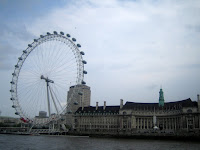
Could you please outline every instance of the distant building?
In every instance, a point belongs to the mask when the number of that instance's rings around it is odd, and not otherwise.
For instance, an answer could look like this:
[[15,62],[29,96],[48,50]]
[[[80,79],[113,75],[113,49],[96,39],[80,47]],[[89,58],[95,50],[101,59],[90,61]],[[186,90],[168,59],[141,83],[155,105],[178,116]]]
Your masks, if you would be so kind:
[[44,118],[48,117],[47,116],[47,112],[43,111],[39,111],[39,117]]
[[106,102],[104,102],[104,106],[98,106],[97,102],[96,107],[92,106],[81,108],[83,107],[79,107],[74,116],[75,120],[75,130],[80,133],[109,134],[124,134],[128,135],[140,133],[148,133],[155,132],[155,126],[158,133],[168,133],[175,134],[192,132],[196,133],[200,133],[200,100],[198,94],[198,101],[191,101],[190,98],[183,100],[172,102],[164,102],[164,97],[162,89],[160,88],[159,103],[144,103],[126,102],[123,106],[123,100],[121,100],[120,105],[116,106],[106,106]]
[[74,124],[73,122],[74,120],[73,115],[77,110],[80,106],[82,108],[90,106],[91,96],[91,91],[89,86],[85,85],[78,85],[74,86],[71,86],[68,92],[67,101],[67,105],[66,112],[65,117],[66,115],[66,124],[69,126],[73,126],[74,128]]
[[0,126],[4,126],[11,127],[15,126],[21,123],[20,119],[18,118],[4,116],[0,116]]
[[[71,111],[73,113],[80,107],[86,107],[90,106],[91,96],[91,91],[89,86],[85,85],[78,85],[74,86],[71,86],[68,92],[67,103],[68,107],[69,105],[68,111]],[[71,99],[71,95],[73,94],[73,96]]]
[[36,116],[36,118],[49,118],[47,116],[47,112],[45,111],[39,111],[39,116]]

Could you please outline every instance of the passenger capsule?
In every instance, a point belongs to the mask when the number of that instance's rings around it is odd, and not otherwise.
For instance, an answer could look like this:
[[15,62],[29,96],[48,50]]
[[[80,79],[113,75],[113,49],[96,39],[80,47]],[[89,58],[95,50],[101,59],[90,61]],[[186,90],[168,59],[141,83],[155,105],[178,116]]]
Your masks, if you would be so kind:
[[82,81],[82,84],[85,85],[87,83],[84,81]]
[[68,114],[71,114],[73,112],[71,111],[67,111]]
[[17,112],[14,113],[17,115],[19,115],[19,113]]
[[12,84],[16,84],[12,81],[10,83]]
[[87,74],[87,71],[84,70],[83,73],[86,74]]
[[78,45],[76,46],[80,48],[82,46],[80,44],[76,44]]
[[78,105],[78,102],[74,102],[74,105]]
[[82,60],[83,64],[87,64],[87,63],[84,59],[83,62]]
[[49,31],[48,33],[47,31],[47,35],[50,35]]
[[22,52],[26,54],[28,52],[25,50]]
[[44,38],[44,36],[42,35],[40,35],[40,38]]
[[32,45],[30,44],[27,45],[30,47],[32,47]]
[[80,95],[83,95],[83,93],[81,92],[77,93]]
[[36,39],[34,39],[34,42],[38,42],[38,40]]
[[57,35],[57,32],[56,31],[52,32]]
[[74,38],[72,38],[72,41],[76,42],[76,39]]
[[60,32],[61,35],[64,35],[64,32]]
[[82,50],[80,53],[81,55],[85,55],[85,54]]
[[67,37],[71,37],[70,34],[67,34]]
[[22,60],[22,57],[17,58],[20,60]]

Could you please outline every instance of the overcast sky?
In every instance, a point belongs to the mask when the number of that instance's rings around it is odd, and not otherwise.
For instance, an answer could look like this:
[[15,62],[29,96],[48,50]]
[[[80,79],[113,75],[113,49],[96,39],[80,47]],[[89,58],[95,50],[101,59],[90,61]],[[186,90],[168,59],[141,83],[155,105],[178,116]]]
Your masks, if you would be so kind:
[[46,32],[61,31],[72,34],[82,46],[81,50],[87,54],[83,57],[88,63],[85,68],[89,72],[85,79],[87,85],[91,87],[91,105],[95,105],[96,101],[103,106],[103,101],[107,101],[107,105],[119,105],[121,98],[125,101],[142,102],[158,102],[159,96],[159,92],[161,85],[163,89],[166,102],[182,100],[189,98],[195,101],[200,93],[200,1],[196,0],[183,0],[179,1],[173,0],[109,0],[78,0],[74,1],[66,0],[51,1],[45,0],[31,0],[33,1],[21,0],[16,1],[8,0],[1,0],[0,3],[0,98],[0,109],[3,116],[13,116],[15,111],[11,108],[12,104],[10,100],[10,83],[17,59],[25,48],[30,43],[41,34],[46,34]]

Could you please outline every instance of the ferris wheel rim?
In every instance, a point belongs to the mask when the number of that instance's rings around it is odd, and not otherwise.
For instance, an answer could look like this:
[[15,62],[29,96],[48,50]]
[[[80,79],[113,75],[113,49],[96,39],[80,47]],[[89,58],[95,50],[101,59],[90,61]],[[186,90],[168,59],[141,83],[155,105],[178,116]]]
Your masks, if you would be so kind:
[[[18,59],[17,65],[15,65],[15,67],[14,71],[12,75],[11,88],[10,93],[11,91],[11,99],[13,102],[13,106],[11,107],[15,108],[16,112],[15,114],[20,116],[20,118],[24,118],[29,119],[24,113],[19,103],[18,94],[17,92],[18,88],[17,88],[19,76],[20,76],[20,72],[22,68],[24,63],[28,57],[31,53],[37,46],[49,41],[57,40],[62,42],[69,46],[69,43],[72,48],[72,50],[76,58],[77,66],[78,66],[77,70],[77,82],[76,80],[77,85],[80,84],[85,84],[84,80],[83,82],[84,74],[88,73],[84,70],[84,64],[86,64],[86,62],[87,61],[83,60],[82,55],[84,55],[84,52],[83,52],[78,49],[82,46],[79,44],[75,44],[76,40],[75,38],[70,39],[71,36],[68,34],[65,36],[63,32],[60,32],[60,34],[54,31],[53,35],[48,32],[47,31],[47,35],[41,35],[40,38],[36,39],[30,44],[28,44],[28,47],[24,50],[22,54]],[[50,115],[46,122],[50,122],[51,120],[55,118],[55,117],[50,117]],[[58,117],[57,115],[56,118],[59,118],[64,109],[63,108],[62,112],[59,112]],[[30,120],[26,120],[29,121],[35,122],[34,121],[34,119]]]

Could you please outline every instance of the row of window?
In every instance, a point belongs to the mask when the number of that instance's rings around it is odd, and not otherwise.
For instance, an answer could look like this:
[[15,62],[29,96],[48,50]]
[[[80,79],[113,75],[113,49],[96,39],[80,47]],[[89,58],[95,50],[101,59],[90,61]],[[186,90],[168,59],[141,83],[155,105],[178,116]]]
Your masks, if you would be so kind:
[[133,110],[137,110],[148,111],[154,111],[155,108],[155,111],[160,110],[175,110],[182,109],[182,106],[180,105],[174,105],[170,107],[163,107],[160,109],[159,107],[159,109],[155,107],[143,107],[139,106],[137,107],[133,107]]
[[[114,128],[117,126],[121,126],[121,124],[123,128],[132,128],[132,125],[136,126],[137,129],[148,129],[153,128],[154,124],[153,122],[153,118],[136,118],[136,119],[133,125],[131,121],[131,118],[127,117],[123,119],[121,123],[117,122],[119,121],[117,117],[115,118],[110,118],[112,117],[106,118],[103,117],[99,118],[86,118],[76,119],[76,121],[80,123],[81,128],[84,127],[101,128],[105,128],[109,127]],[[156,125],[161,129],[180,129],[181,127],[181,118],[179,117],[175,118],[157,118],[157,120]],[[191,125],[195,123],[194,122],[193,118],[189,118],[186,120],[185,118],[185,122],[183,119],[183,124],[182,122],[183,127],[187,125]],[[197,126],[199,126],[198,122],[200,122],[197,120]],[[196,118],[198,119],[200,118]]]
[[[162,110],[155,112],[155,115],[156,114],[160,114],[165,113],[170,114],[168,113],[172,114],[179,113],[181,112],[181,110],[177,110],[173,111],[169,110],[165,111],[166,110]],[[133,111],[133,113],[138,114],[150,114],[148,113],[153,114],[154,114],[154,112],[155,111]],[[124,112],[123,113],[125,116]]]
[[76,115],[87,116],[85,115],[89,116],[87,115],[93,115],[97,116],[102,115],[115,115],[119,113],[104,113],[96,112],[94,113],[76,113]]
[[81,121],[80,124],[117,124],[116,120],[115,122],[107,121],[103,121],[95,122],[85,121]]
[[79,129],[80,128],[85,129],[107,129],[118,128],[118,126],[116,125],[80,125]]
[[78,121],[82,123],[93,123],[91,124],[96,123],[117,123],[118,119],[116,118],[83,118],[79,119],[75,119],[77,123],[77,121]]

